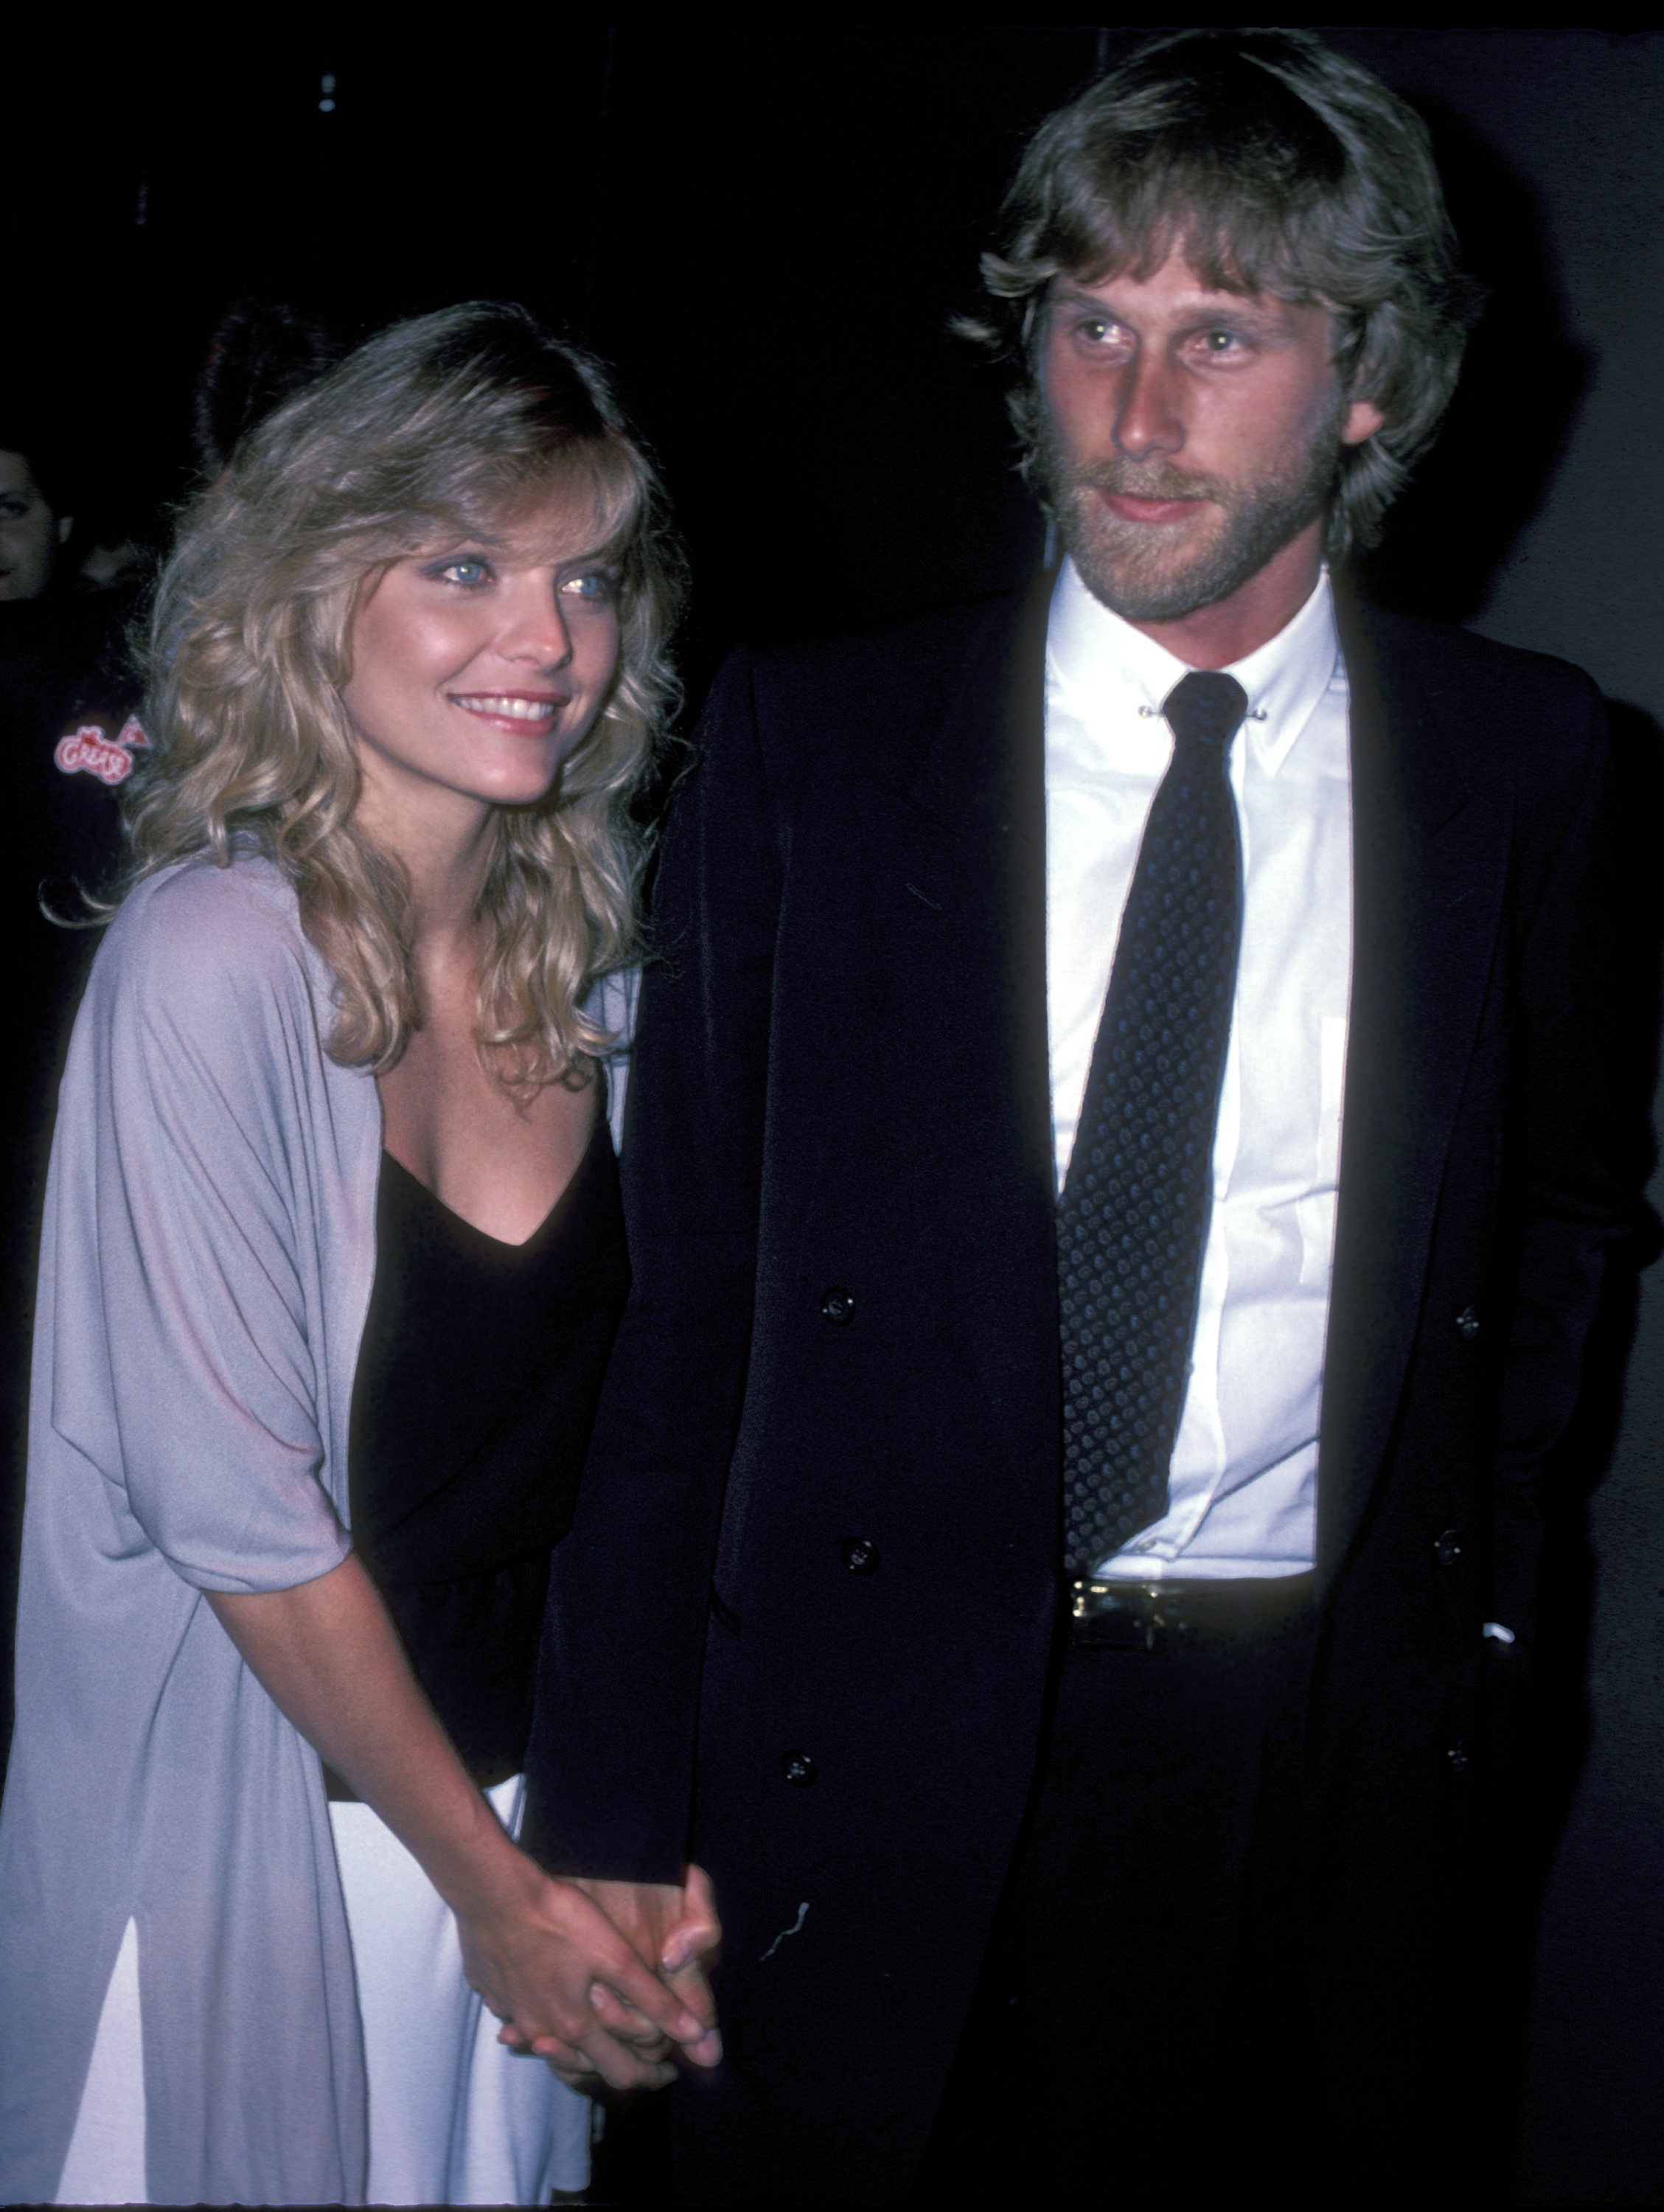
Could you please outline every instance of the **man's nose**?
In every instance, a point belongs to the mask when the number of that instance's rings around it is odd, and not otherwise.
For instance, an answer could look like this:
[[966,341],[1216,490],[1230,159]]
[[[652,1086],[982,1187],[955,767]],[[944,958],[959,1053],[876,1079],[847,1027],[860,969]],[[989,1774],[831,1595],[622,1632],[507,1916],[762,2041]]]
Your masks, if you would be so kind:
[[1178,381],[1179,372],[1156,351],[1141,352],[1125,371],[1120,384],[1113,434],[1117,449],[1133,460],[1174,453],[1182,449],[1186,437]]

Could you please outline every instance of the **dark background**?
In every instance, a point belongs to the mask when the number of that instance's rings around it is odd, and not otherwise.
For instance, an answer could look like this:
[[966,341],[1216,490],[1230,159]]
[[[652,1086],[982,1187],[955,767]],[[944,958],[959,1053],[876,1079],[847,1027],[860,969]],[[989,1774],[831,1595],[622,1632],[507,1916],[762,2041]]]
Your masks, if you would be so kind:
[[[46,362],[80,392],[110,503],[143,514],[186,488],[191,387],[214,320],[234,293],[260,293],[317,308],[349,340],[392,317],[480,295],[519,298],[610,360],[675,490],[695,567],[684,664],[694,697],[737,636],[821,629],[1021,580],[1035,561],[1039,532],[1013,474],[996,375],[945,331],[950,315],[976,305],[976,256],[1017,151],[1035,121],[1144,33],[1085,27],[557,28],[493,17],[485,40],[283,34],[254,68],[202,49],[94,46],[78,58],[72,112],[16,83],[3,225],[9,352]],[[1583,663],[1617,703],[1629,897],[1626,1060],[1637,1170],[1650,1166],[1664,825],[1664,666],[1654,528],[1664,505],[1664,32],[1338,29],[1325,33],[1410,97],[1431,124],[1470,264],[1492,289],[1460,398],[1372,568],[1387,600]],[[1552,1743],[1539,1820],[1546,1873],[1519,2167],[1519,2201],[1534,2205],[1664,2203],[1664,1289],[1655,1236],[1641,1241],[1610,1302],[1583,1428],[1564,1467],[1554,1550]],[[1476,2042],[1508,2030],[1504,1992],[1496,2018],[1472,2023]]]

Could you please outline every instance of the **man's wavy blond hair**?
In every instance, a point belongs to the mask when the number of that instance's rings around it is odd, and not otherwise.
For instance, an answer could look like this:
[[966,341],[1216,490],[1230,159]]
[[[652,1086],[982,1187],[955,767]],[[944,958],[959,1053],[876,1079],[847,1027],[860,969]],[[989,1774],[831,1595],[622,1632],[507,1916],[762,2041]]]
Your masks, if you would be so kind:
[[498,811],[476,911],[484,938],[478,1036],[483,1066],[505,1087],[582,1080],[609,1035],[585,1001],[595,980],[629,963],[636,954],[635,900],[645,842],[629,811],[677,699],[666,647],[683,598],[683,561],[657,477],[592,359],[550,337],[520,307],[475,302],[386,329],[260,423],[188,512],[159,582],[151,628],[146,728],[155,750],[128,799],[129,884],[193,853],[228,866],[239,848],[268,854],[295,889],[306,933],[331,965],[340,989],[331,1056],[381,1072],[396,1064],[421,1019],[408,923],[405,871],[354,825],[361,776],[340,690],[349,676],[352,620],[365,584],[400,558],[507,528],[556,501],[598,519],[594,547],[617,576],[620,664],[602,708],[540,802]]
[[1454,389],[1482,292],[1461,270],[1427,131],[1418,116],[1376,77],[1303,28],[1187,31],[1153,40],[1048,118],[1029,141],[1001,210],[998,249],[981,257],[990,314],[956,321],[958,332],[1022,364],[1026,379],[1007,398],[1023,447],[1022,467],[1044,498],[1044,407],[1037,375],[1053,284],[1060,276],[1094,284],[1124,272],[1146,281],[1178,250],[1210,288],[1323,306],[1333,317],[1339,383],[1346,397],[1373,398],[1386,417],[1381,430],[1340,453],[1327,526],[1329,558],[1375,544],[1387,508],[1430,442]]

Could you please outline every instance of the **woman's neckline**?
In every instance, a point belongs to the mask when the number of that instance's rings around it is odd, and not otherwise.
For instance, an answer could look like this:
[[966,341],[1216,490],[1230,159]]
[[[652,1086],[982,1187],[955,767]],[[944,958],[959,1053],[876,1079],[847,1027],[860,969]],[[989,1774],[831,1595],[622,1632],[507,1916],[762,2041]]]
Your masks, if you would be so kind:
[[541,1241],[562,1212],[586,1173],[596,1145],[604,1132],[610,1136],[604,1111],[597,1111],[585,1148],[577,1164],[542,1219],[523,1240],[516,1242],[497,1237],[452,1208],[384,1144],[381,1157],[432,1206],[472,1238],[501,1254],[525,1255]]

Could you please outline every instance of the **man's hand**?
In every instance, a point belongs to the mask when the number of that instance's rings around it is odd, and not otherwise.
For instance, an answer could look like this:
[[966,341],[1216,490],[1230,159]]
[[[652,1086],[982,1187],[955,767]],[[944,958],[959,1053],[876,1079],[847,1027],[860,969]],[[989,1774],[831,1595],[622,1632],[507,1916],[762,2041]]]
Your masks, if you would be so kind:
[[[590,2007],[601,2035],[586,2037],[577,2051],[568,2035],[539,2033],[517,2014],[501,2031],[501,2041],[544,2058],[573,2087],[592,2087],[597,2075],[613,2087],[636,2086],[614,2078],[624,2068],[638,2069],[637,2080],[666,2081],[675,2070],[665,2061],[673,2042],[691,2063],[713,2068],[722,2056],[714,2001],[705,1971],[716,1954],[721,1935],[708,1876],[690,1866],[683,1887],[585,1879],[570,1886],[587,1898],[629,1946],[640,1968],[649,1968],[683,2008],[684,2018],[669,2038],[630,1998],[617,1979],[591,1984]],[[653,2009],[663,2019],[663,1996]]]
[[711,1999],[701,1974],[695,1992],[703,1997],[700,2011],[687,2001],[688,1970],[684,1967],[675,1985],[653,1971],[590,1891],[595,1886],[552,1879],[522,1858],[526,1892],[501,1909],[457,1913],[465,1972],[491,2011],[505,2023],[499,2039],[544,2058],[570,2086],[590,2089],[600,2082],[618,2090],[661,2087],[675,2076],[667,2056],[673,2045],[700,2048],[710,2040]]

